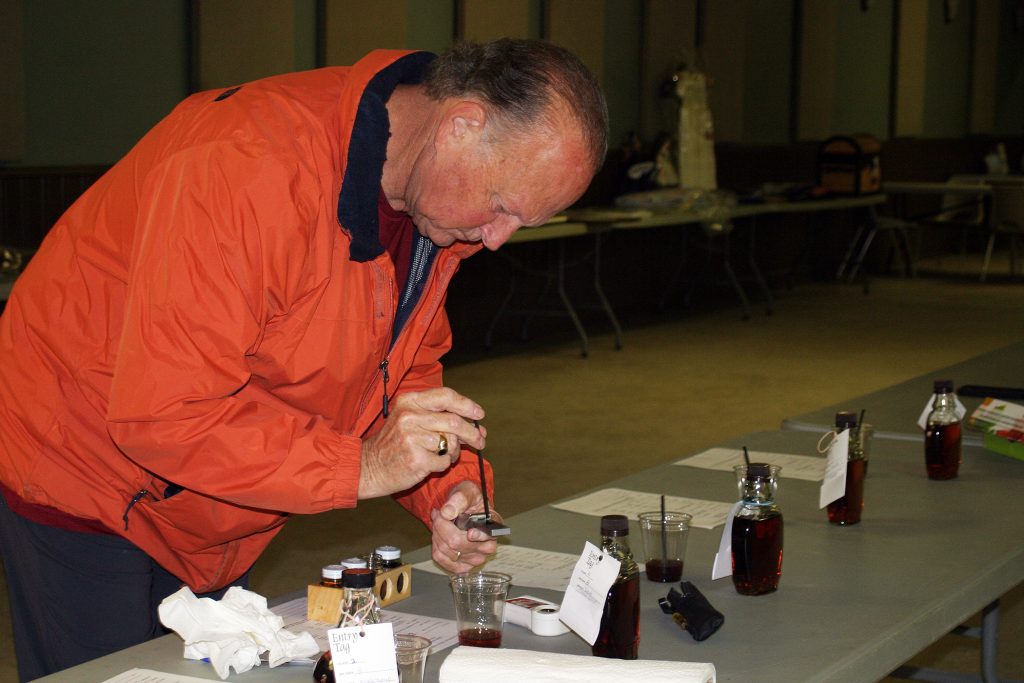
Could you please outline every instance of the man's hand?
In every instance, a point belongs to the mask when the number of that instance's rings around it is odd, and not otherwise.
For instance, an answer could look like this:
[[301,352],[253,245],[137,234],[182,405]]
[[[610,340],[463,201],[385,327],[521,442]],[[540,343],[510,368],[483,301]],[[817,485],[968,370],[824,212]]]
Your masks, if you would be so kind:
[[[458,459],[462,443],[482,450],[485,446],[486,429],[474,426],[473,421],[483,419],[484,411],[478,404],[446,387],[402,394],[393,401],[391,413],[378,433],[363,441],[358,499],[378,497],[406,490],[417,484],[432,473],[444,471]],[[445,455],[438,454],[442,434],[447,442],[447,451]]]
[[[445,504],[440,510],[434,509],[431,514],[432,526],[432,559],[447,570],[456,573],[466,572],[484,563],[497,549],[497,541],[485,533],[477,529],[461,530],[456,527],[454,521],[462,512],[483,512],[483,498],[478,484],[470,481],[462,481],[453,487]],[[500,515],[491,510],[492,520],[501,521]]]

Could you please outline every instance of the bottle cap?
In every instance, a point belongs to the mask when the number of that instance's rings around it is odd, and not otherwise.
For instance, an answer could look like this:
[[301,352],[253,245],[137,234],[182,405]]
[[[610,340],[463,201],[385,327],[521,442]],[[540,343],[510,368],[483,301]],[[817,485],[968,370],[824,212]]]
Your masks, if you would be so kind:
[[342,565],[334,564],[323,566],[321,576],[326,579],[336,580],[341,579],[345,568]]
[[401,551],[398,547],[387,545],[377,547],[375,552],[385,561],[401,559]]
[[629,531],[628,518],[624,515],[604,515],[601,519],[601,534],[609,536],[623,536],[628,535]]
[[342,586],[345,588],[374,588],[376,581],[376,573],[370,569],[362,568],[345,570],[342,579]]
[[948,379],[942,380],[934,380],[934,392],[939,394],[944,393],[953,393],[953,381]]
[[853,428],[857,426],[857,416],[855,413],[846,411],[836,413],[835,424],[837,429],[841,431],[848,428]]
[[346,569],[350,569],[367,568],[367,564],[366,560],[360,557],[351,557],[341,561],[341,565]]
[[747,479],[769,479],[771,475],[770,465],[766,463],[752,463],[747,468],[746,473]]

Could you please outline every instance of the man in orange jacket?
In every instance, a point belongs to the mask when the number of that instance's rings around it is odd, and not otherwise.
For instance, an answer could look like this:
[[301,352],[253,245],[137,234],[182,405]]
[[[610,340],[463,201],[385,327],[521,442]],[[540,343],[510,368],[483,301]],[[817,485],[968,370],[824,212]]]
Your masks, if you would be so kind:
[[180,104],[60,218],[15,286],[0,325],[0,541],[9,581],[20,677],[31,679],[160,634],[154,607],[183,582],[203,594],[240,582],[290,514],[354,507],[358,500],[390,494],[432,529],[433,559],[450,571],[466,571],[483,563],[496,544],[478,531],[460,531],[453,522],[459,513],[483,509],[474,458],[458,460],[463,448],[484,449],[483,408],[442,384],[440,359],[452,341],[444,309],[445,291],[461,260],[483,247],[496,250],[518,227],[542,223],[580,197],[604,157],[608,116],[596,80],[571,53],[546,43],[505,39],[484,45],[460,44],[438,58],[424,52],[376,51],[351,68],[330,68],[269,78],[221,91],[197,93]]

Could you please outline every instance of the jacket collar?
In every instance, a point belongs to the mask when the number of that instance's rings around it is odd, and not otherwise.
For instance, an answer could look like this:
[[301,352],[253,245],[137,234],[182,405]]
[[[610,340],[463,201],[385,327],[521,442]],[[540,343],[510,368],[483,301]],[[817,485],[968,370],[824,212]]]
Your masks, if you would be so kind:
[[351,132],[343,180],[338,202],[338,219],[351,236],[350,259],[359,262],[371,261],[385,251],[378,238],[378,208],[377,204],[390,129],[386,103],[391,94],[398,85],[419,83],[426,68],[436,57],[430,52],[413,52],[401,57],[375,74],[362,92]]

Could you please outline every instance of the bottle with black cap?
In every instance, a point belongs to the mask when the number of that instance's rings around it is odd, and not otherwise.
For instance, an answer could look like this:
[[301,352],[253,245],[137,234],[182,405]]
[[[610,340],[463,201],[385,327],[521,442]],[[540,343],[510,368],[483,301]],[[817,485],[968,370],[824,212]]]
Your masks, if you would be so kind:
[[781,574],[783,547],[783,520],[781,511],[775,501],[775,495],[780,467],[763,463],[753,463],[735,468],[742,502],[733,520],[731,535],[732,567],[732,578],[735,589],[742,595],[758,595],[775,591],[778,587]]
[[369,569],[349,569],[344,571],[342,578],[343,595],[342,600],[342,613],[339,627],[380,623],[380,610],[376,599],[374,590],[376,581],[376,575],[374,571]]
[[858,419],[855,413],[843,411],[836,414],[835,421],[835,432],[839,434],[849,429],[849,446],[847,456],[847,466],[845,492],[842,497],[828,504],[827,513],[830,523],[844,526],[858,524],[861,520],[867,462],[858,430]]
[[949,380],[935,380],[934,385],[935,398],[932,405],[932,409],[927,418],[925,432],[925,459],[928,478],[936,480],[947,480],[957,477],[961,456],[961,421],[956,411],[956,397],[953,391],[953,382]]
[[602,550],[619,561],[620,565],[618,576],[608,592],[597,638],[592,647],[592,654],[601,657],[625,659],[638,659],[640,617],[640,603],[639,569],[631,551],[628,540],[629,528],[627,516],[621,515],[606,515],[601,518]]

